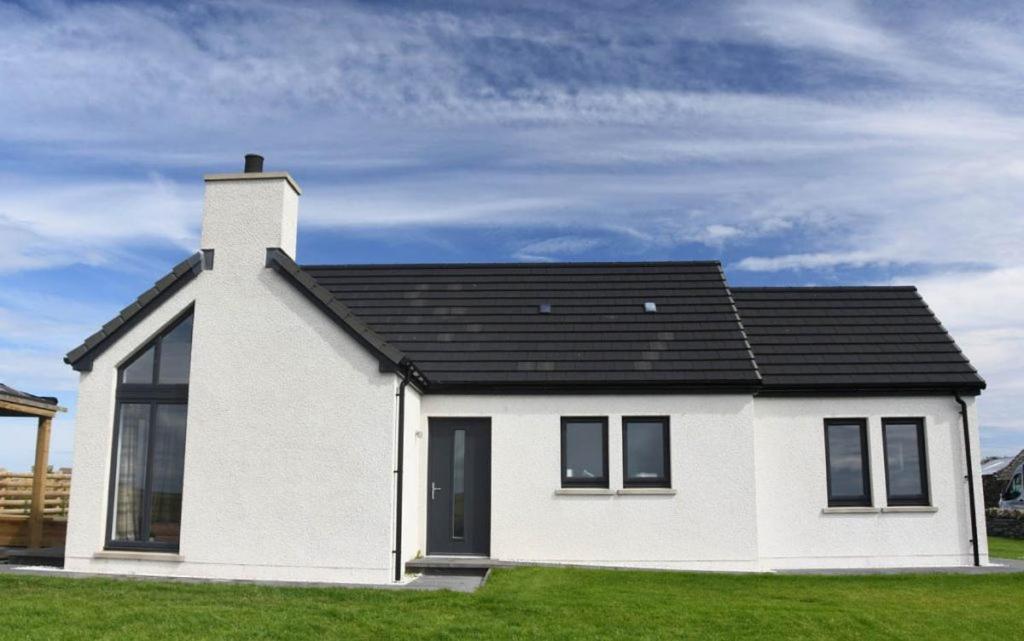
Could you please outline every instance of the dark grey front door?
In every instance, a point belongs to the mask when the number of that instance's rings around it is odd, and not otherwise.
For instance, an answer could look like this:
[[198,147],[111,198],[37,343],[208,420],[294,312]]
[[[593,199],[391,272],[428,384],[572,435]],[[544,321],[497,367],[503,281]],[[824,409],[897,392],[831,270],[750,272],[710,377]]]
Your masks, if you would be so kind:
[[427,553],[439,555],[456,554],[489,555],[490,543],[490,529],[491,435],[489,418],[430,418],[429,423],[427,497]]

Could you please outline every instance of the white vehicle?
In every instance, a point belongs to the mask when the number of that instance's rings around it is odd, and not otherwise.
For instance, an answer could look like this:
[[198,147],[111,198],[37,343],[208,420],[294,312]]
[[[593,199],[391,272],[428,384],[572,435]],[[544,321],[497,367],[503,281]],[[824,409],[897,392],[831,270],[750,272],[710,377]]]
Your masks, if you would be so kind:
[[1018,466],[1011,479],[1009,484],[1000,497],[999,507],[1002,509],[1017,509],[1024,510],[1024,464]]
[[1003,509],[1011,509],[1024,510],[1024,450],[1015,457],[1005,457],[988,459],[982,463],[982,475],[988,488],[991,482],[998,484],[999,497],[998,508]]

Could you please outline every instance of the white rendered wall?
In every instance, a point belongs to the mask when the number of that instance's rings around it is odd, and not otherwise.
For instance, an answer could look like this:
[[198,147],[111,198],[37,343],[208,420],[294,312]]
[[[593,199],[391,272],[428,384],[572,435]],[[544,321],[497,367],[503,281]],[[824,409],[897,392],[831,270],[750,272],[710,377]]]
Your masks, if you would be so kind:
[[[81,374],[75,448],[76,477],[72,492],[65,566],[71,570],[222,578],[383,583],[391,581],[394,516],[395,375],[379,373],[377,360],[274,271],[263,267],[265,247],[287,244],[287,232],[237,216],[210,224],[210,202],[204,227],[219,231],[204,235],[204,246],[216,249],[214,270],[201,274],[95,360],[93,371]],[[195,310],[180,550],[183,561],[174,563],[93,558],[104,546],[117,365],[194,300]],[[215,185],[218,202],[244,207],[245,195],[231,192],[257,185],[286,194],[287,185],[282,181],[228,181]],[[244,238],[245,247],[225,247],[232,238]]]
[[[425,498],[426,477],[425,454],[429,417],[488,416],[492,418],[492,557],[503,560],[702,570],[748,570],[757,569],[757,541],[753,459],[753,399],[748,395],[681,395],[557,396],[553,395],[459,396],[426,395],[422,398],[420,495]],[[670,415],[672,482],[676,495],[615,495],[623,487],[621,419],[622,415]],[[609,417],[609,465],[611,494],[600,496],[560,496],[560,419],[564,416],[596,416]],[[425,547],[426,506],[418,512],[419,547]]]
[[[951,396],[935,397],[835,398],[757,398],[754,403],[756,444],[759,546],[763,569],[940,566],[973,564],[964,452],[959,407]],[[825,441],[823,422],[825,418],[867,418],[873,503],[880,511],[863,514],[824,513],[827,503]],[[886,512],[886,492],[881,417],[924,417],[931,500],[936,512]],[[988,561],[980,477],[976,477],[976,497],[983,564]],[[972,428],[972,451],[976,476],[979,469],[977,426],[973,398],[967,398]]]
[[285,174],[231,174],[207,176],[205,190],[201,247],[217,249],[219,259],[232,263],[263,263],[266,247],[279,247],[294,259],[296,255],[296,247],[299,192],[293,181]]

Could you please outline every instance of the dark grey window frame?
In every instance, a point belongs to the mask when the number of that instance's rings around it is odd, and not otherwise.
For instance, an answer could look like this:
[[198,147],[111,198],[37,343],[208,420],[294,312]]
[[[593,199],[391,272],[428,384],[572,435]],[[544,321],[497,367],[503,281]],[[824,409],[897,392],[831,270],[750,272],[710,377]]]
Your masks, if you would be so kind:
[[[930,493],[928,471],[928,463],[924,417],[889,417],[882,419],[882,438],[885,461],[884,466],[886,481],[887,504],[893,506],[930,506]],[[888,443],[886,437],[886,431],[889,424],[899,424],[904,425],[913,424],[917,427],[918,453],[920,465],[920,480],[922,492],[916,495],[893,496],[890,489],[888,458]]]
[[[823,432],[825,441],[826,469],[826,488],[829,507],[872,507],[872,493],[870,463],[870,456],[867,419],[861,418],[836,418],[834,419],[825,419]],[[860,438],[862,457],[862,480],[865,494],[856,497],[846,496],[834,497],[832,493],[831,464],[829,445],[829,427],[833,425],[848,425],[853,424],[860,426]]]
[[[609,488],[610,475],[609,468],[608,416],[590,417],[573,416],[561,418],[560,436],[561,446],[561,488]],[[602,427],[602,454],[603,458],[602,477],[593,479],[572,478],[566,477],[566,430],[567,424],[577,422],[600,423]]]
[[[622,416],[622,425],[623,488],[642,488],[646,487],[659,488],[671,488],[671,457],[670,416]],[[634,421],[651,423],[659,421],[662,425],[663,459],[664,457],[663,468],[665,472],[664,477],[649,479],[628,479],[628,457],[627,424]]]
[[[189,384],[158,384],[161,340],[194,312],[194,306],[190,305],[170,321],[156,334],[151,337],[140,347],[130,354],[117,369],[114,422],[109,474],[108,499],[104,550],[115,550],[166,552],[179,552],[179,543],[115,540],[113,527],[117,497],[116,487],[120,438],[122,405],[149,405],[149,423],[151,431],[156,423],[157,405],[187,405]],[[124,370],[155,343],[153,384],[121,384]],[[146,477],[142,502],[143,508],[143,534],[148,534],[151,525],[152,479],[155,439],[150,438],[147,443],[146,460]]]

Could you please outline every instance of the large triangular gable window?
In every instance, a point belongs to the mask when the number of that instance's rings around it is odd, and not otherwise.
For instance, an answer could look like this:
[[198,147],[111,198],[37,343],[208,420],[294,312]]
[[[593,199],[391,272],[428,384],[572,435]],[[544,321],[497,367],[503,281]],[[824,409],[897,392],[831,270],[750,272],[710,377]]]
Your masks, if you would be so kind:
[[180,531],[187,407],[191,354],[193,315],[190,309],[158,335],[118,370],[117,399],[107,544],[110,549],[126,548],[130,549],[147,548],[177,551]]

